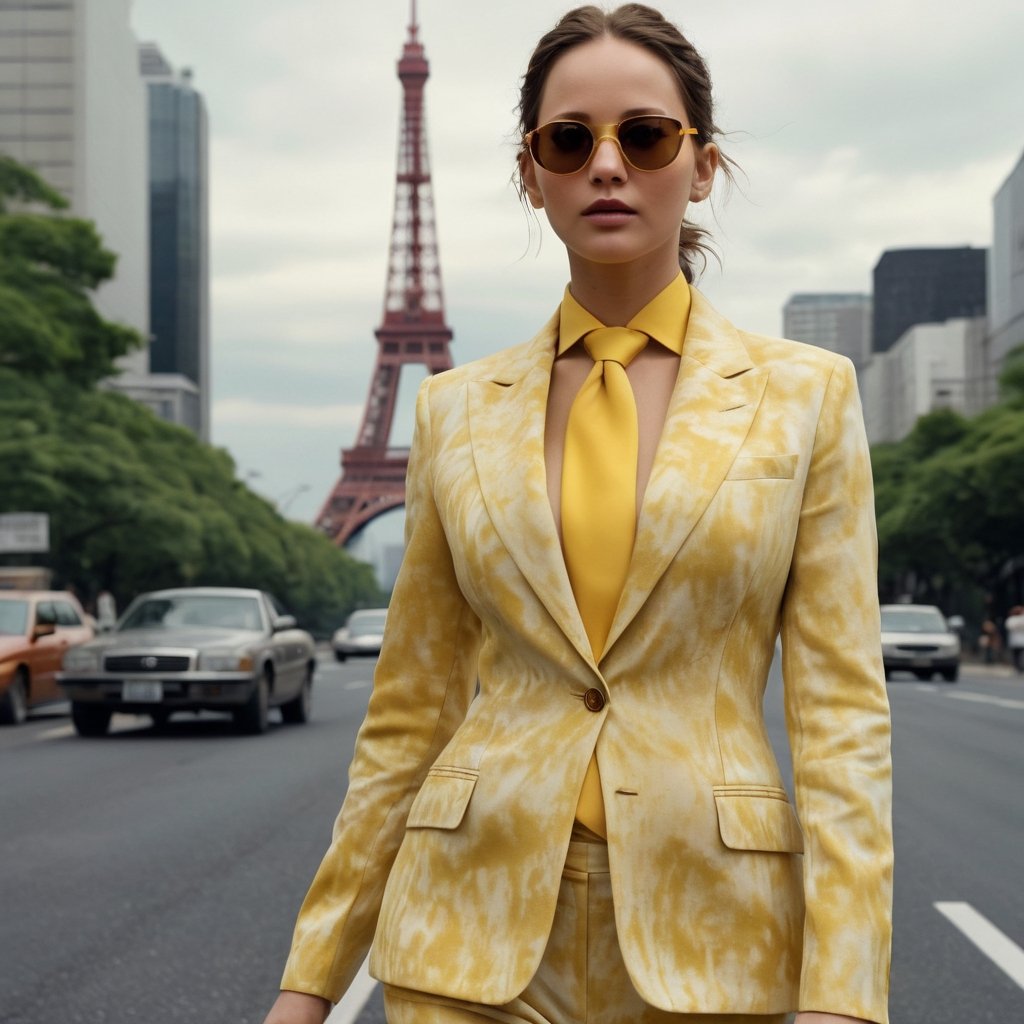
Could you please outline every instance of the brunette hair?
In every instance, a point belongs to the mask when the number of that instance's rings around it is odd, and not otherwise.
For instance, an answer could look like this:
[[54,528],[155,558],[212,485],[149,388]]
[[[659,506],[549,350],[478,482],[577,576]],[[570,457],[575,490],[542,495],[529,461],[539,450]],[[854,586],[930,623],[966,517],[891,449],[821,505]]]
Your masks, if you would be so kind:
[[[703,58],[681,32],[657,10],[639,3],[627,3],[609,12],[592,5],[578,7],[565,14],[552,29],[541,38],[533,52],[522,80],[517,111],[521,136],[537,127],[541,98],[549,73],[557,59],[574,47],[607,35],[639,45],[663,61],[674,75],[692,127],[699,129],[695,141],[703,146],[722,133],[714,121],[711,79]],[[716,255],[707,240],[710,233],[684,219],[680,230],[679,261],[688,281],[692,281],[697,260],[702,271],[709,255]],[[731,182],[735,163],[723,154],[720,158],[720,170]],[[524,195],[521,170],[516,170],[514,178],[520,196]]]

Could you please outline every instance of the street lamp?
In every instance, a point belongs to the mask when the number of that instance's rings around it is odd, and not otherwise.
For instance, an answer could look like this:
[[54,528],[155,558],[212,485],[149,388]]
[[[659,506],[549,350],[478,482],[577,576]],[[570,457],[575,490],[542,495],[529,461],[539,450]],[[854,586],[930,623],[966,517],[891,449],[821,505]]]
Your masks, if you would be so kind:
[[300,495],[310,490],[310,485],[304,483],[291,488],[285,492],[275,500],[275,505],[279,513],[283,516],[294,500]]

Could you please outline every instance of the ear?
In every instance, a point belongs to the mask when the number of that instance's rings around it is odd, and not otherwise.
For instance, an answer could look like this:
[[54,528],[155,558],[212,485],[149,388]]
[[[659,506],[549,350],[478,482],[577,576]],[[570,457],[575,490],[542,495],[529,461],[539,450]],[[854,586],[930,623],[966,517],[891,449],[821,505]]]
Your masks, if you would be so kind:
[[690,202],[699,202],[705,199],[710,193],[715,175],[719,164],[720,154],[718,147],[713,143],[708,143],[701,147],[695,147],[696,152],[693,176],[691,184]]
[[536,209],[542,209],[544,205],[543,195],[537,183],[536,166],[528,150],[524,149],[519,155],[519,171],[524,190],[532,206]]

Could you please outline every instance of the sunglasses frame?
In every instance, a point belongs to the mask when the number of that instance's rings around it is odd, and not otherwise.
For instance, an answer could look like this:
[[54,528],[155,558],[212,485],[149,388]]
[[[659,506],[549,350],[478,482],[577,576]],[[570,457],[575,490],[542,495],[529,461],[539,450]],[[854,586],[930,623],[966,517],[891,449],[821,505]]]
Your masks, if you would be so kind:
[[[667,115],[653,114],[640,114],[625,118],[617,123],[590,125],[585,122],[569,118],[552,120],[526,133],[523,138],[523,144],[537,165],[552,174],[561,175],[576,173],[586,168],[593,158],[601,142],[607,139],[611,141],[617,146],[624,161],[634,170],[651,172],[663,169],[673,162],[681,150],[684,137],[688,135],[699,135],[699,130],[694,127],[684,127],[678,119]],[[655,168],[644,168],[637,165],[628,157],[619,137],[619,132],[623,125],[636,121],[653,118],[670,122],[677,126],[680,141],[675,153],[667,162]],[[568,171],[558,171],[547,167],[541,162],[533,148],[533,141],[543,129],[559,124],[574,125],[585,128],[590,134],[592,142],[591,148],[584,161],[579,167]]]

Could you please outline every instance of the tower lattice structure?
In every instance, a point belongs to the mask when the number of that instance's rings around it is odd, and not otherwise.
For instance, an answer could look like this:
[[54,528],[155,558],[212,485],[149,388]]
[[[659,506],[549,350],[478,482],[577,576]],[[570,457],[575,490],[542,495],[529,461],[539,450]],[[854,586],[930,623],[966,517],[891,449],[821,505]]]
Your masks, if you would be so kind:
[[412,0],[408,34],[398,66],[403,99],[394,210],[382,325],[375,332],[378,348],[362,422],[354,446],[341,451],[342,474],[317,516],[317,525],[341,546],[374,517],[404,504],[408,449],[390,446],[401,369],[408,364],[423,365],[430,375],[453,367],[449,346],[452,335],[445,318],[423,103],[429,65],[418,32],[416,1]]

